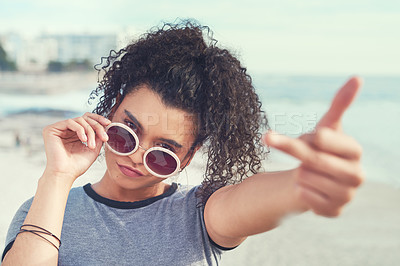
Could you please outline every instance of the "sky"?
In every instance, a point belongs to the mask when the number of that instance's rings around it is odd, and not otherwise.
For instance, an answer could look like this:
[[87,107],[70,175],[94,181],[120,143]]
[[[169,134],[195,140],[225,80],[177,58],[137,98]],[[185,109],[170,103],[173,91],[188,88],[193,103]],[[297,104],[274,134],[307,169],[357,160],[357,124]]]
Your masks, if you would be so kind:
[[178,18],[194,18],[202,24],[210,26],[219,44],[235,53],[251,73],[259,73],[293,75],[357,75],[400,76],[400,0],[337,0],[333,1],[299,0],[251,0],[245,1],[229,0],[180,0],[158,1],[115,0],[111,1],[97,0],[70,0],[66,1],[44,0],[0,0],[0,33],[17,32],[26,35],[33,35],[45,32],[50,33],[113,33],[123,31],[134,37],[165,21],[170,22]]

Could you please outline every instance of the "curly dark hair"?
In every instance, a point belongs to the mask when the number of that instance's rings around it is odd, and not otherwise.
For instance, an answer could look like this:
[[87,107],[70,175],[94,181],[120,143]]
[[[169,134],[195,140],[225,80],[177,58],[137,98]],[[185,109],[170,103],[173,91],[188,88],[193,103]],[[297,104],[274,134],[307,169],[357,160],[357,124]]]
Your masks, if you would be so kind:
[[191,148],[202,145],[208,150],[207,166],[203,181],[197,194],[203,205],[212,193],[220,187],[240,182],[252,173],[256,173],[260,169],[264,151],[261,141],[261,126],[268,128],[267,118],[261,109],[261,103],[253,87],[251,77],[246,73],[246,69],[228,50],[219,48],[210,29],[191,20],[186,20],[176,24],[165,23],[159,28],[154,28],[134,42],[118,52],[112,50],[101,64],[94,66],[100,73],[103,69],[104,75],[98,86],[90,95],[91,100],[101,95],[99,102],[94,110],[95,113],[108,117],[119,104],[123,97],[144,84],[160,95],[165,105],[181,109],[196,115],[197,137]]

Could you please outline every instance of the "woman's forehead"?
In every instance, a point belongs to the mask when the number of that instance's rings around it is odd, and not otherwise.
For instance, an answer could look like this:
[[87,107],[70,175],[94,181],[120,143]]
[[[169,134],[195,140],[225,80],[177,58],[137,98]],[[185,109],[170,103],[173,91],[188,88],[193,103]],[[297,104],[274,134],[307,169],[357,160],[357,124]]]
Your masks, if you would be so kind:
[[167,106],[163,103],[159,95],[145,86],[142,86],[126,96],[117,110],[116,115],[121,116],[133,116],[140,124],[145,132],[157,131],[163,134],[174,135],[184,135],[188,134],[193,135],[195,131],[195,125],[197,120],[194,114],[189,113],[181,109]]

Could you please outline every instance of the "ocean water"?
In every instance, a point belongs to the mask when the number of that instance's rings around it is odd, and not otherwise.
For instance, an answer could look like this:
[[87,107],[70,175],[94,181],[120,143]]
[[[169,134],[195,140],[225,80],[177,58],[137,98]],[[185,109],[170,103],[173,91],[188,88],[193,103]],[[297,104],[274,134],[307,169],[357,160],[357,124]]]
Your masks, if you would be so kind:
[[[400,77],[364,77],[364,85],[356,100],[344,115],[343,122],[344,132],[353,137],[363,146],[363,156],[362,160],[367,179],[382,182],[400,188],[400,142],[399,138],[400,126]],[[258,75],[253,77],[255,86],[268,117],[271,128],[280,133],[295,137],[312,130],[329,107],[330,103],[336,92],[348,78],[344,76],[340,77],[283,76]],[[93,109],[94,105],[88,105],[87,100],[92,88],[86,90],[74,91],[65,94],[45,95],[18,95],[2,93],[0,87],[0,117],[27,110],[34,111],[50,109],[68,110],[67,116],[76,116]],[[273,150],[270,159],[293,165],[298,161],[290,157]]]
[[77,90],[61,94],[42,95],[38,94],[3,94],[0,87],[0,117],[24,111],[37,111],[39,112],[47,110],[62,110],[71,111],[71,116],[80,114],[91,110],[95,107],[88,104],[89,95],[92,89],[90,87],[86,90]]
[[[400,156],[400,77],[363,77],[364,83],[359,95],[343,116],[343,131],[357,140],[363,147],[362,163],[367,179],[387,183],[400,189],[400,166],[399,162]],[[254,79],[258,91],[268,116],[271,128],[283,134],[295,137],[310,131],[329,108],[332,99],[337,91],[346,81],[348,77],[307,77],[301,76],[293,77],[262,76]],[[290,161],[290,158],[283,158],[279,159]]]

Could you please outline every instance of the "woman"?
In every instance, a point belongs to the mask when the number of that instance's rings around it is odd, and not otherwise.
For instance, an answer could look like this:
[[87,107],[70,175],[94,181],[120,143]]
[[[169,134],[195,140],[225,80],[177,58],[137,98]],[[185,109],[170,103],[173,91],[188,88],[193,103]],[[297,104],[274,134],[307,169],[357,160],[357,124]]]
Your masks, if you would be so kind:
[[[263,139],[267,144],[296,157],[303,162],[298,168],[274,173],[259,173],[263,152],[259,130],[264,121],[260,102],[254,91],[250,77],[237,59],[226,50],[218,48],[214,39],[207,44],[203,36],[209,29],[187,22],[180,25],[167,25],[149,33],[116,54],[110,54],[103,69],[105,74],[93,96],[102,95],[94,112],[48,126],[43,131],[47,161],[46,169],[40,178],[34,198],[24,203],[18,211],[9,229],[4,257],[3,265],[47,264],[76,265],[194,265],[217,264],[221,253],[237,246],[248,236],[270,230],[286,215],[310,210],[324,216],[337,216],[363,180],[360,164],[361,148],[355,141],[341,132],[340,118],[352,101],[360,85],[359,79],[353,77],[337,94],[330,109],[319,123],[314,133],[292,139],[269,132]],[[163,181],[184,169],[202,146],[208,153],[207,168],[202,186],[190,188],[175,184],[169,185]],[[104,143],[107,170],[99,182],[71,189],[73,182],[88,169],[98,156]]]

